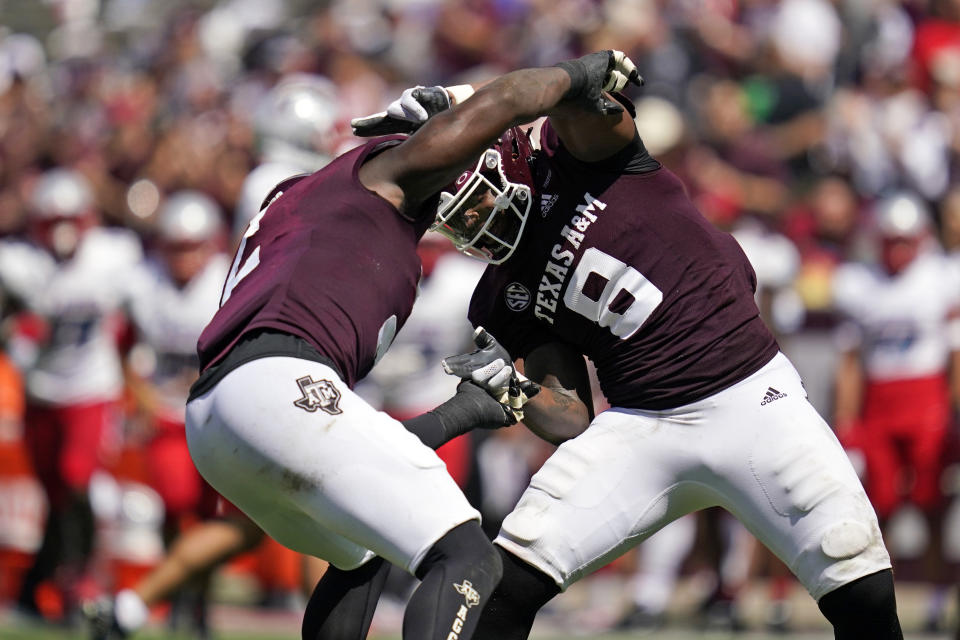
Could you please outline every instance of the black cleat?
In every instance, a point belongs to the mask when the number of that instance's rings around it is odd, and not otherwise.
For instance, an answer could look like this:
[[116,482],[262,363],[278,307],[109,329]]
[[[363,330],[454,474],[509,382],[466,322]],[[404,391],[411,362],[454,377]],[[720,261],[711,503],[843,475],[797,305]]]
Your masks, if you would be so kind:
[[782,634],[786,634],[790,632],[790,625],[792,617],[792,607],[786,600],[778,600],[771,603],[767,611],[765,623],[766,627],[771,633]]
[[745,630],[746,626],[741,617],[734,600],[722,596],[708,599],[700,608],[700,615],[701,627],[707,630],[722,630],[736,633]]
[[666,621],[664,613],[654,613],[643,607],[638,605],[633,605],[610,629],[614,631],[628,631],[640,633],[651,633],[660,629],[664,626]]
[[82,603],[81,612],[87,624],[89,640],[123,640],[128,636],[119,626],[116,620],[113,598],[103,597],[98,599]]

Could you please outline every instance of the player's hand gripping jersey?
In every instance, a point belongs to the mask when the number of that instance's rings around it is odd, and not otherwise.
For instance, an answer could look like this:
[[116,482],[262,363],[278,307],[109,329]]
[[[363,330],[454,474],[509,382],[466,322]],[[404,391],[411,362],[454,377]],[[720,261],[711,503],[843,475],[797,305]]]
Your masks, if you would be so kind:
[[488,267],[473,296],[469,319],[494,334],[514,357],[523,357],[541,344],[559,341],[575,346],[595,363],[603,392],[613,406],[650,409],[677,407],[711,395],[750,375],[777,354],[777,343],[760,318],[753,296],[757,281],[753,270],[734,238],[712,226],[694,207],[679,180],[665,168],[642,174],[623,174],[617,159],[591,164],[578,161],[566,151],[548,122],[541,133],[541,151],[532,170],[540,187],[520,245],[510,261]]
[[320,173],[291,179],[277,186],[267,204],[251,222],[244,235],[224,287],[219,311],[204,331],[198,345],[202,369],[218,361],[242,335],[257,329],[272,329],[303,338],[321,354],[330,359],[349,387],[364,377],[389,346],[395,334],[410,314],[421,269],[415,246],[433,220],[435,201],[427,203],[416,220],[404,219],[390,203],[360,184],[357,170],[368,156],[403,140],[400,136],[375,139],[337,158]]

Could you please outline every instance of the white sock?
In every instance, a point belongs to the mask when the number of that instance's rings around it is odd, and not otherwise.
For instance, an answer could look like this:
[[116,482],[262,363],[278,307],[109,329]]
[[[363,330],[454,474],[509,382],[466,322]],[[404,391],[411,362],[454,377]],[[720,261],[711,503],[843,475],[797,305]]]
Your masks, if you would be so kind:
[[115,598],[115,617],[118,625],[124,632],[129,633],[135,632],[145,625],[149,616],[149,609],[137,593],[130,589],[126,589],[119,592]]
[[640,545],[638,551],[639,571],[635,574],[633,599],[636,605],[654,614],[662,613],[666,610],[675,588],[679,572],[685,559],[694,545],[696,533],[696,521],[694,516],[687,515],[667,525]]

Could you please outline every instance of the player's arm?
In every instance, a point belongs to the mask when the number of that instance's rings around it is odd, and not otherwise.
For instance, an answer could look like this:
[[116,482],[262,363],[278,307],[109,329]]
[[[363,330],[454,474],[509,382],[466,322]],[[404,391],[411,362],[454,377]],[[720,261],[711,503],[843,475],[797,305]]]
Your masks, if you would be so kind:
[[570,87],[570,77],[560,67],[519,70],[502,76],[477,92],[466,102],[433,117],[409,139],[366,162],[359,172],[361,182],[400,209],[413,208],[451,182],[510,126],[535,118],[556,105]]
[[863,373],[859,350],[853,349],[842,352],[838,361],[835,379],[834,400],[834,426],[838,436],[843,436],[853,428],[860,416],[863,384]]
[[446,372],[478,385],[494,398],[500,398],[514,408],[523,410],[523,422],[539,437],[556,444],[577,436],[586,429],[593,417],[593,411],[589,381],[583,356],[577,351],[562,343],[550,343],[534,348],[524,360],[515,363],[505,348],[489,333],[479,326],[474,337],[477,349],[472,352],[444,358],[442,365]]
[[[576,104],[562,103],[550,110],[550,119],[561,140],[573,156],[586,162],[600,161],[617,153],[635,140],[637,132],[632,116],[622,110],[589,111]],[[352,125],[356,135],[365,136],[415,131],[431,118],[465,101],[476,92],[487,85],[490,81],[471,85],[460,85],[452,87],[430,87],[416,86],[404,90],[400,97],[389,105],[386,111],[353,120]],[[625,70],[638,83],[642,81],[630,65]],[[616,104],[616,99],[608,94],[603,95],[608,104]]]
[[550,122],[568,151],[577,159],[586,162],[596,162],[611,157],[633,142],[638,133],[632,116],[626,111],[608,115],[593,113],[586,113],[582,110],[574,110],[564,107],[550,114]]
[[554,444],[559,444],[580,434],[588,427],[594,415],[589,378],[584,357],[576,350],[562,343],[550,343],[536,348],[522,361],[518,360],[517,365],[526,377],[541,385],[541,391],[524,405],[524,424],[536,435]]
[[458,385],[456,394],[450,399],[433,409],[415,417],[402,421],[405,428],[416,436],[428,447],[436,449],[456,437],[474,429],[497,429],[515,424],[517,420],[513,412],[490,395],[481,387],[470,381],[464,380]]
[[623,71],[634,66],[621,52],[601,51],[552,67],[518,70],[504,75],[477,90],[468,100],[436,115],[406,141],[377,155],[362,166],[359,175],[362,183],[402,210],[414,208],[448,184],[468,166],[508,128],[549,113],[562,102],[575,103],[602,113],[622,111],[622,107],[607,100],[600,89],[612,82],[621,88],[628,78]]

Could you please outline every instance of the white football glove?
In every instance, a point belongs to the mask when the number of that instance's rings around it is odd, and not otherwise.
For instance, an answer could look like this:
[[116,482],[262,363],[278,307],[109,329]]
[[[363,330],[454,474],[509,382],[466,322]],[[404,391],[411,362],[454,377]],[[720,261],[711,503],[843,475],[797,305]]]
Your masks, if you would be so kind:
[[369,137],[397,133],[411,133],[415,131],[432,116],[445,110],[451,106],[450,98],[446,90],[440,86],[429,87],[415,86],[404,90],[399,98],[390,103],[385,111],[351,120],[351,125],[354,135],[361,137]]
[[474,341],[478,349],[469,353],[445,358],[441,364],[446,373],[471,381],[482,387],[493,397],[513,411],[518,421],[522,419],[521,407],[540,391],[540,386],[515,370],[509,353],[495,338],[482,327],[478,327],[474,334]]
[[617,50],[612,50],[613,64],[613,68],[608,71],[606,81],[602,90],[609,92],[617,92],[623,90],[628,82],[640,85],[644,82],[639,74],[635,65],[624,52]]

